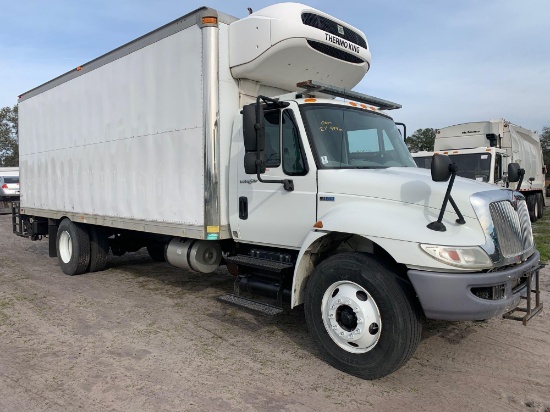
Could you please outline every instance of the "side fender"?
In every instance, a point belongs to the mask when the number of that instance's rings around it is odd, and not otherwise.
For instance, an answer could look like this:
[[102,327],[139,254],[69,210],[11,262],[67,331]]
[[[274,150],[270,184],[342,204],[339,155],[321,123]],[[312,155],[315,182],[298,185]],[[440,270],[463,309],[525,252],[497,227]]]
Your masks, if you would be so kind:
[[445,213],[443,221],[447,228],[447,232],[438,232],[428,229],[425,225],[437,219],[438,210],[428,208],[418,205],[371,198],[368,202],[364,201],[349,202],[332,209],[319,219],[324,224],[322,229],[312,229],[306,237],[299,252],[294,273],[291,297],[291,308],[303,303],[306,283],[316,264],[314,253],[329,249],[331,245],[353,234],[359,241],[355,250],[369,252],[368,246],[375,243],[391,255],[396,262],[409,266],[429,268],[434,270],[457,269],[431,258],[418,247],[420,243],[466,246],[481,245],[486,241],[479,222],[475,219],[465,217],[466,225],[460,225],[455,222],[457,216],[453,213]]

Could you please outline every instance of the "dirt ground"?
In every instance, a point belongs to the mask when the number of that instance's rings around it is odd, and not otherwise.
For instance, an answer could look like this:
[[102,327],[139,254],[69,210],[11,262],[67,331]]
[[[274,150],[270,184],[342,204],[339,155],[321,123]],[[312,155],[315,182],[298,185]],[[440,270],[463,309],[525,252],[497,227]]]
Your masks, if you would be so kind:
[[353,411],[376,410],[438,411],[509,410],[550,411],[550,269],[544,269],[542,278],[543,300],[547,308],[525,327],[519,322],[497,318],[486,322],[429,322],[424,325],[422,340],[416,353],[406,366],[388,377],[375,381],[363,381],[334,369],[321,361],[308,334],[301,309],[277,316],[255,314],[218,301],[217,297],[232,290],[232,278],[223,268],[211,276],[188,273],[164,263],[155,263],[143,252],[128,254],[120,258],[110,256],[107,271],[72,277],[62,274],[56,259],[49,258],[47,241],[32,242],[11,234],[11,216],[3,215],[0,219],[0,411],[137,411],[228,410]]

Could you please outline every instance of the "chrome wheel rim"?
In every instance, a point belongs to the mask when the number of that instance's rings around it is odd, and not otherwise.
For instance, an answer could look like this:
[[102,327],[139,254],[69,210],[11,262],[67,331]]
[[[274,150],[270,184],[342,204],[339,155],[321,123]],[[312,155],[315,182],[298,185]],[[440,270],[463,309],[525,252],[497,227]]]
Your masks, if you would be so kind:
[[69,263],[71,259],[73,250],[72,244],[72,240],[70,235],[67,231],[63,231],[60,236],[59,241],[59,252],[61,259],[64,263]]
[[331,285],[324,293],[321,307],[323,323],[329,335],[338,346],[351,353],[365,353],[374,348],[380,337],[382,326],[380,313],[375,301],[365,288],[353,282],[347,281],[340,281]]

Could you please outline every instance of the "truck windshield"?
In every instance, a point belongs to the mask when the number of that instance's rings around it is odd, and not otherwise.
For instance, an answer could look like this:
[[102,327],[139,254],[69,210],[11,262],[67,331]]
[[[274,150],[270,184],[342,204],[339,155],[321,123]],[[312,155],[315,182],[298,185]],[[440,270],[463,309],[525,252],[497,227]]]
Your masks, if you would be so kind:
[[318,166],[325,169],[379,168],[396,167],[416,167],[399,131],[392,120],[384,116],[364,110],[333,105],[316,105],[302,105],[302,113],[309,131]]
[[491,167],[491,153],[472,153],[470,154],[458,154],[450,156],[451,160],[456,164],[458,170],[456,175],[478,181],[489,182]]

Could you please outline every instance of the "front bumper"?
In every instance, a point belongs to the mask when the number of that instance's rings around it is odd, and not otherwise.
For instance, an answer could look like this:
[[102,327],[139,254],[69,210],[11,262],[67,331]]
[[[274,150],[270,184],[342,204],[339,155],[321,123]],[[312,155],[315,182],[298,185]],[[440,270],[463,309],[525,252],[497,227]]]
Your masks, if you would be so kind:
[[[514,308],[519,304],[522,288],[517,286],[518,280],[523,275],[536,273],[540,266],[539,262],[540,258],[539,252],[535,250],[533,254],[524,262],[516,266],[501,271],[485,273],[452,273],[432,272],[416,270],[409,270],[408,275],[423,308],[426,318],[433,319],[456,321],[469,320],[483,320],[498,316]],[[496,286],[501,293],[498,299],[482,298],[477,296],[472,292],[472,288],[492,288]]]

